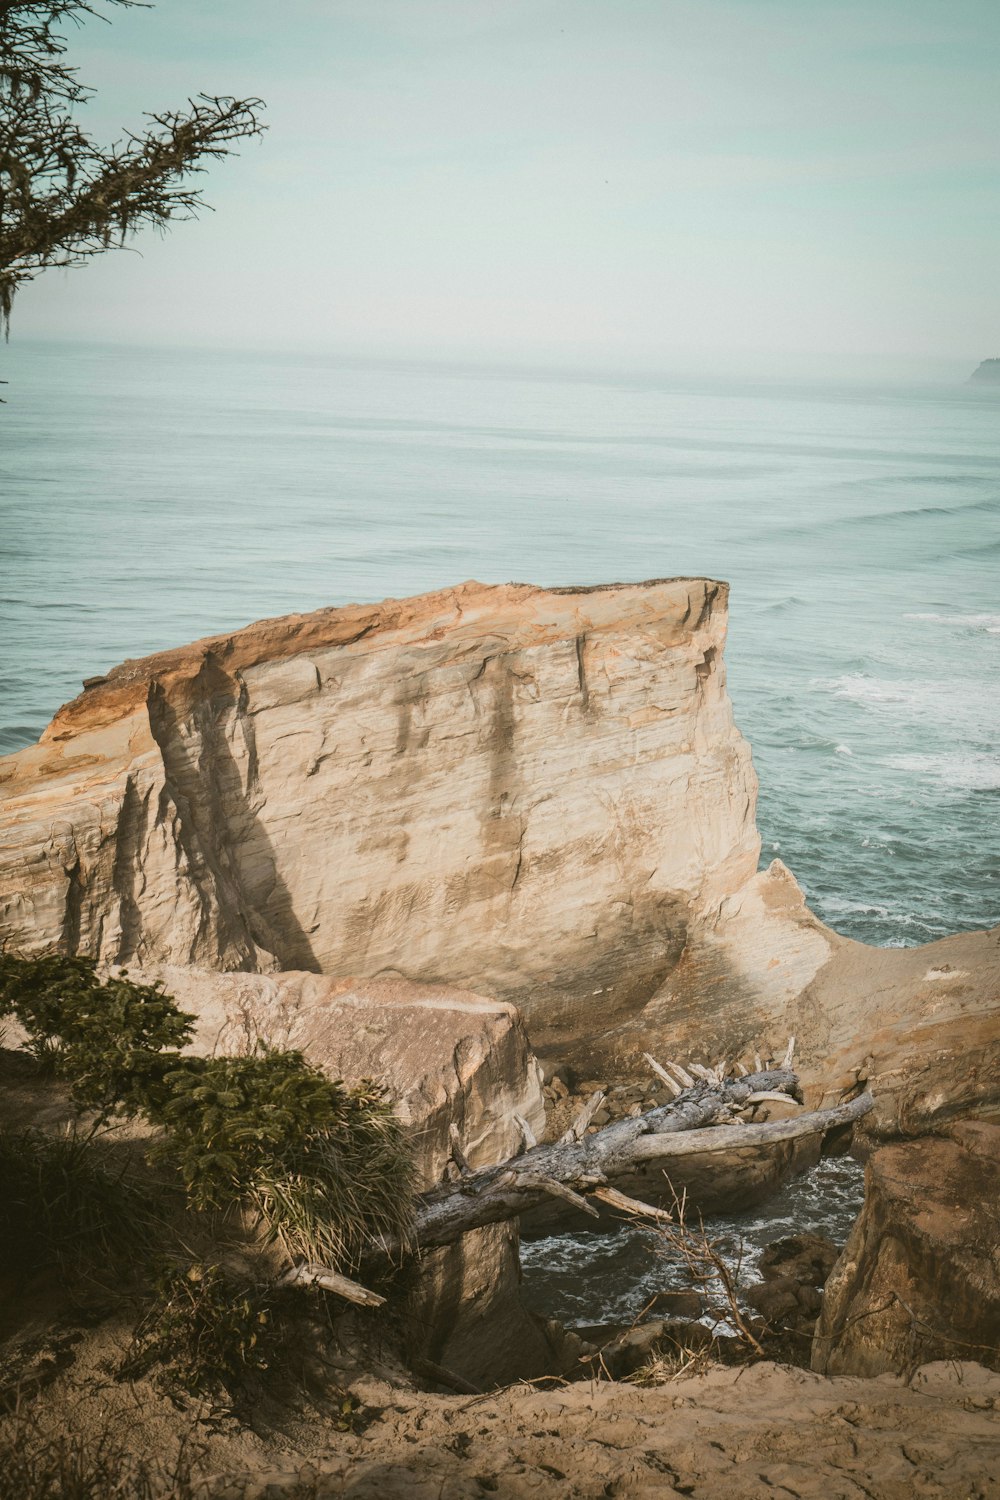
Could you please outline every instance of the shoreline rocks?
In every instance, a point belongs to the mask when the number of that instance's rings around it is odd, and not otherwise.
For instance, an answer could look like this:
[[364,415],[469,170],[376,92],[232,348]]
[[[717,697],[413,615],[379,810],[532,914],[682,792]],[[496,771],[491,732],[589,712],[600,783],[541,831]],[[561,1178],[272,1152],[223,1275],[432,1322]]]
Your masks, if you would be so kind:
[[905,1374],[934,1359],[974,1360],[995,1370],[1000,1364],[1000,1127],[969,1122],[951,1125],[943,1135],[882,1148],[873,1154],[866,1169],[865,1205],[829,1279],[813,1342],[812,1369],[830,1375]]

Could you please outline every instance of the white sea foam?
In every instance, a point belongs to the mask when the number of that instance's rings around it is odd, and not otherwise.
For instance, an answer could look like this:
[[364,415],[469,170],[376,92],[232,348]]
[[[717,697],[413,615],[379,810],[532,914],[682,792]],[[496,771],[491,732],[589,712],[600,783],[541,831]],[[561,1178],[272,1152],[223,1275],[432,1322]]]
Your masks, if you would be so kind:
[[885,764],[893,768],[920,777],[927,777],[953,790],[984,791],[1000,790],[1000,758],[984,752],[964,751],[951,751],[936,754],[906,753],[887,757]]
[[957,693],[955,684],[943,681],[911,679],[897,680],[873,677],[863,673],[849,673],[830,680],[817,680],[814,685],[825,689],[837,697],[872,706],[893,705],[925,711],[935,703],[941,706]]
[[1000,635],[1000,614],[988,613],[958,614],[948,614],[932,612],[905,613],[903,619],[940,624]]
[[835,748],[835,753],[846,756],[853,756],[853,751],[845,744],[837,744]]
[[824,680],[814,680],[813,686],[880,716],[894,720],[899,726],[917,724],[921,740],[925,739],[929,726],[948,723],[952,738],[975,739],[991,735],[995,713],[989,698],[970,690],[970,682],[961,678],[915,678],[895,679],[855,672]]

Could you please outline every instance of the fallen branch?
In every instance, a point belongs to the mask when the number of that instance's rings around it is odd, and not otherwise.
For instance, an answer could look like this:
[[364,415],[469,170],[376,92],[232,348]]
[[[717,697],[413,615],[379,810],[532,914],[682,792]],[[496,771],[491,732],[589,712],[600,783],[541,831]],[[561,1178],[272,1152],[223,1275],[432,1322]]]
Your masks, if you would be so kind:
[[328,1267],[315,1264],[304,1264],[292,1268],[277,1280],[276,1286],[318,1286],[360,1306],[380,1307],[387,1299]]
[[636,1218],[646,1218],[661,1222],[672,1221],[672,1213],[668,1210],[655,1207],[610,1187],[596,1187],[590,1195],[611,1207],[616,1208]]

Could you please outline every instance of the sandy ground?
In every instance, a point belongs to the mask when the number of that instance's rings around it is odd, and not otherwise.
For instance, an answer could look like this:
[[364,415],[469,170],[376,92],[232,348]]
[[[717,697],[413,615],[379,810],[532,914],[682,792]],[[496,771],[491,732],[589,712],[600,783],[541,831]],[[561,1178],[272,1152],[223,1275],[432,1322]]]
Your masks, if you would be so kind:
[[796,1368],[765,1364],[737,1371],[718,1368],[653,1389],[621,1384],[577,1385],[544,1391],[519,1386],[490,1397],[464,1398],[401,1392],[378,1382],[360,1382],[354,1390],[379,1415],[360,1436],[342,1436],[335,1451],[316,1455],[309,1463],[233,1475],[209,1486],[211,1495],[229,1500],[270,1500],[295,1495],[348,1497],[352,1500],[473,1500],[479,1497],[589,1500],[607,1496],[654,1497],[681,1494],[701,1500],[753,1500],[793,1495],[818,1500],[904,1500],[927,1496],[987,1500],[1000,1496],[1000,1376],[971,1364],[926,1365],[908,1385],[897,1379],[827,1379]]

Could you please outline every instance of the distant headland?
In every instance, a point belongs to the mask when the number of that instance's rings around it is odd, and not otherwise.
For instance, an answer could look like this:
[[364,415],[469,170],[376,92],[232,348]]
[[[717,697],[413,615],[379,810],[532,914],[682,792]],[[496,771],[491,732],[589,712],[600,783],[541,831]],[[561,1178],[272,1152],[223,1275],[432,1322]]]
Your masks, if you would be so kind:
[[1000,356],[983,360],[970,377],[968,383],[987,383],[1000,384]]

